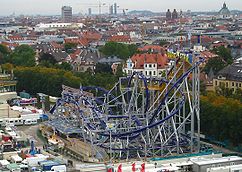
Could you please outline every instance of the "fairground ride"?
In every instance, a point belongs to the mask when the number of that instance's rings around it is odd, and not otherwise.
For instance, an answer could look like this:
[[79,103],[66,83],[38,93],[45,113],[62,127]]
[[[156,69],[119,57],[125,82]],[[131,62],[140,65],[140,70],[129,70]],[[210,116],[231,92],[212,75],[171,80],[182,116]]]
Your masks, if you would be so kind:
[[[193,54],[192,61],[189,62],[182,54],[176,56],[172,67],[167,70],[165,76],[161,78],[146,77],[142,73],[134,72],[131,76],[121,77],[111,90],[107,90],[99,87],[80,87],[80,89],[74,89],[63,86],[62,98],[58,100],[56,104],[51,110],[52,118],[47,123],[63,134],[74,134],[81,140],[90,144],[92,148],[92,155],[101,161],[123,159],[137,158],[162,157],[199,152],[200,146],[200,142],[199,91],[199,72],[199,66],[203,60]],[[65,123],[65,130],[61,129],[60,123]]]

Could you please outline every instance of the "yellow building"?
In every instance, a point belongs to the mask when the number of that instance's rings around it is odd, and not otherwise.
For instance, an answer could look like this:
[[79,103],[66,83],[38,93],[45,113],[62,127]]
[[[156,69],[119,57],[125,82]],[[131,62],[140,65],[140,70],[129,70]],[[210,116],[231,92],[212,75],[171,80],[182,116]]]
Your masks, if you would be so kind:
[[15,92],[16,90],[16,86],[17,82],[14,80],[13,81],[12,75],[8,74],[0,74],[0,91],[1,93],[8,92]]
[[235,63],[226,67],[220,71],[218,73],[214,79],[213,80],[213,90],[216,91],[214,90],[218,87],[224,86],[226,88],[233,89],[235,91],[237,89],[242,89],[242,61]]

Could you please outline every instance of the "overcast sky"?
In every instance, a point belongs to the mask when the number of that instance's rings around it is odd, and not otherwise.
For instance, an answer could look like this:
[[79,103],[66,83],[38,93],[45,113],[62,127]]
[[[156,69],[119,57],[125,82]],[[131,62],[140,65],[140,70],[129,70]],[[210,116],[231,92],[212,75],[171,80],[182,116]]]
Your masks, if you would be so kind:
[[[0,16],[12,14],[14,11],[16,15],[23,14],[60,14],[60,10],[62,5],[68,5],[73,7],[73,13],[87,13],[87,8],[91,7],[94,14],[98,9],[96,6],[92,7],[89,4],[98,4],[99,2],[98,0],[0,0]],[[125,8],[131,10],[151,10],[157,12],[165,11],[169,8],[174,10],[174,8],[185,11],[189,9],[193,11],[218,11],[222,6],[224,0],[115,0],[117,1],[109,0],[102,0],[101,2],[107,4],[107,6],[102,7],[103,12],[108,12],[108,6],[109,5],[115,2],[119,5],[121,9]],[[227,0],[226,2],[229,9],[235,9],[242,10],[242,0]]]

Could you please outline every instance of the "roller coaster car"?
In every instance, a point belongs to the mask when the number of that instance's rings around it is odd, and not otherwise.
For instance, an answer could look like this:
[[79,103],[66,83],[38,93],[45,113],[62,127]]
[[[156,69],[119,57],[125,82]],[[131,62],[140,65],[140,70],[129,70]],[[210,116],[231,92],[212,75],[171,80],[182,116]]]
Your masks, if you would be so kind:
[[163,85],[154,85],[148,86],[149,91],[150,90],[157,91],[163,91],[165,88],[165,84],[161,84]]

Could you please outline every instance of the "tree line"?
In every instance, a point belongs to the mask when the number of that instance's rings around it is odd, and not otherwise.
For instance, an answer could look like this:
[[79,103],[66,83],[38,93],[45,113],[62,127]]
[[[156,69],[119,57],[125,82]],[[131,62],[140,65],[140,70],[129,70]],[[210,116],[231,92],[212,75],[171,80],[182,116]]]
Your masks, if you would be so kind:
[[216,93],[210,92],[206,95],[201,96],[201,105],[200,109],[201,121],[201,129],[203,133],[207,136],[213,137],[215,139],[223,142],[227,142],[231,144],[233,146],[242,146],[242,111],[242,105],[240,101],[232,98],[227,98],[223,96],[217,95]]
[[54,96],[60,96],[61,94],[63,84],[74,88],[80,88],[80,86],[98,86],[103,87],[107,89],[111,89],[114,84],[118,81],[119,76],[108,73],[97,73],[95,74],[87,72],[79,73],[75,73],[61,69],[49,68],[37,66],[33,67],[16,67],[14,70],[14,76],[18,79],[17,86],[17,92],[25,90],[27,92],[33,95],[40,92],[43,93]]

